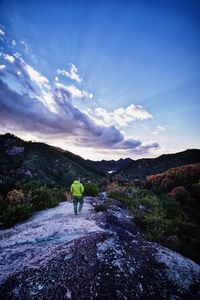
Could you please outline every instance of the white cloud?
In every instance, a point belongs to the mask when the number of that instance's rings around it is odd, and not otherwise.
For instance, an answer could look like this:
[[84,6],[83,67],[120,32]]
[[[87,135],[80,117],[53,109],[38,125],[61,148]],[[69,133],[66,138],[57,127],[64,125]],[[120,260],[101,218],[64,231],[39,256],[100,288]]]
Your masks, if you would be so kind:
[[44,87],[49,88],[49,81],[46,77],[42,75],[32,67],[30,65],[26,64],[25,63],[25,67],[24,65],[26,71],[30,78],[32,80],[37,83],[40,87],[40,88]]
[[39,87],[40,88],[39,92],[39,96],[37,96],[35,97],[39,100],[49,108],[50,110],[51,111],[55,113],[57,112],[56,103],[54,99],[54,97],[51,91],[51,88],[49,84],[49,80],[44,76],[40,73],[34,69],[34,68],[27,64],[25,64],[24,67],[31,80],[36,83]]
[[57,75],[61,75],[65,77],[67,77],[80,83],[81,81],[82,83],[82,80],[79,75],[78,73],[78,69],[74,64],[70,63],[69,66],[70,64],[70,71],[67,71],[63,69],[64,70],[57,69]]
[[147,119],[152,118],[152,115],[142,107],[143,106],[137,105],[132,104],[126,108],[126,113],[135,120],[143,120]]
[[12,40],[12,45],[15,46],[16,46],[16,41],[14,40]]
[[102,124],[102,125],[106,123],[107,124],[111,123],[112,119],[112,117],[110,115],[105,109],[101,108],[96,108],[95,111],[95,113],[97,117]]
[[0,71],[4,70],[6,67],[5,65],[0,65]]
[[16,60],[15,59],[12,55],[5,54],[4,57],[4,59],[10,62],[11,63],[12,63]]
[[143,120],[148,119],[153,117],[149,112],[142,107],[143,106],[137,105],[132,104],[126,108],[120,108],[116,109],[112,112],[110,112],[104,109],[99,107],[93,110],[89,109],[87,112],[96,122],[100,124],[115,125],[121,127],[126,127],[132,122],[139,120]]
[[63,97],[65,98],[67,97],[69,99],[77,98],[78,99],[91,99],[93,98],[93,94],[88,92],[84,90],[80,90],[73,85],[68,86],[60,83],[58,82],[55,83],[55,84],[59,93],[59,96],[63,98]]
[[11,63],[13,63],[15,60],[14,56],[7,54],[2,53],[4,52],[0,52],[0,57],[3,57],[3,59],[10,62]]
[[4,36],[5,34],[5,33],[1,28],[0,30],[0,35]]

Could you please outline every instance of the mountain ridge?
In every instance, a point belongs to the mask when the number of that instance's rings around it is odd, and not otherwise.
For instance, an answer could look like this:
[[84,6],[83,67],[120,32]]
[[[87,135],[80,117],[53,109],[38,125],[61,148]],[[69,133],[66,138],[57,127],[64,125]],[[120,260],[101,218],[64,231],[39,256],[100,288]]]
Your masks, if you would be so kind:
[[[200,149],[188,149],[180,152],[169,154],[163,154],[155,158],[143,158],[135,160],[128,158],[116,160],[108,160],[94,161],[86,159],[67,150],[40,142],[23,141],[22,139],[10,133],[0,135],[0,147],[1,153],[0,159],[1,175],[5,176],[7,175],[19,179],[20,177],[31,178],[42,178],[48,181],[49,175],[51,184],[58,184],[62,186],[70,182],[78,175],[89,180],[96,178],[106,177],[108,172],[114,172],[114,174],[124,177],[136,179],[143,179],[147,176],[164,172],[172,168],[200,162]],[[46,153],[50,154],[47,157]]]
[[[95,162],[96,167],[102,167],[102,171],[113,171],[119,174],[136,178],[142,178],[148,175],[155,174],[167,171],[168,169],[194,163],[200,163],[200,149],[188,149],[183,151],[175,153],[169,154],[163,154],[155,158],[143,158],[135,160],[128,158],[117,160],[118,161],[112,160],[104,160]],[[150,168],[149,172],[145,172],[140,169]]]

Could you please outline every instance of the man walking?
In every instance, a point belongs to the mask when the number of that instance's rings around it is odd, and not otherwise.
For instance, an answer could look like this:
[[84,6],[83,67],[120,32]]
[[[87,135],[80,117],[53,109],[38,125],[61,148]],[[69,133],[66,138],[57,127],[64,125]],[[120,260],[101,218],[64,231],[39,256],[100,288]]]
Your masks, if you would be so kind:
[[[71,186],[70,190],[73,196],[73,203],[74,209],[74,213],[76,216],[78,212],[80,214],[84,203],[83,198],[84,187],[80,181],[80,178],[77,178],[77,180],[75,180]],[[78,206],[79,203],[79,208]]]

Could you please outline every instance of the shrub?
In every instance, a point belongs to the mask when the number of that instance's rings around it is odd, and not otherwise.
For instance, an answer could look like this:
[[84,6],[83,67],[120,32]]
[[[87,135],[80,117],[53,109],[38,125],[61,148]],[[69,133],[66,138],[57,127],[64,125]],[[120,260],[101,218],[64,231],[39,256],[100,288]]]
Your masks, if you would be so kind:
[[14,189],[12,191],[8,192],[6,199],[6,200],[8,204],[12,204],[23,203],[25,200],[24,194],[23,194],[22,190],[18,190]]
[[37,189],[43,186],[41,182],[34,180],[27,182],[22,182],[21,184],[21,188],[25,193],[29,191],[33,191],[32,192]]
[[60,202],[66,201],[66,193],[64,189],[54,189],[52,192],[53,197],[54,199],[57,203],[58,204]]
[[29,217],[34,211],[38,211],[47,208],[55,207],[59,202],[67,200],[63,189],[53,188],[48,187],[40,182],[33,180],[29,182],[20,182],[19,187],[20,189],[14,189],[8,192],[7,196],[3,195],[0,195],[0,217],[3,223],[7,226],[13,225],[19,221],[23,220]]
[[187,202],[187,201],[190,197],[190,193],[185,189],[186,188],[182,186],[178,186],[174,188],[173,188],[169,194],[169,196],[173,197],[176,200],[182,202]]
[[89,182],[87,182],[84,186],[84,195],[87,196],[97,196],[98,192],[99,192],[99,188],[98,187],[95,183]]
[[15,224],[20,221],[26,220],[27,219],[31,216],[33,212],[33,208],[32,204],[22,203],[18,203],[14,205],[10,204],[9,204],[3,212],[3,213],[1,216],[1,221],[2,221],[4,226],[7,227],[9,227]]
[[128,189],[112,192],[108,195],[124,203],[127,208],[134,214],[134,221],[142,230],[147,239],[160,242],[166,246],[178,251],[182,254],[187,256],[199,263],[200,261],[200,238],[199,215],[200,217],[199,208],[199,201],[192,199],[189,192],[183,187],[179,187],[173,191],[177,199],[173,198],[166,194],[156,194],[144,189],[132,189],[132,193],[128,192]]
[[32,200],[33,204],[34,210],[37,210],[36,211],[57,206],[59,202],[57,196],[56,198],[56,193],[54,192],[50,189],[45,186],[34,191],[34,195]]

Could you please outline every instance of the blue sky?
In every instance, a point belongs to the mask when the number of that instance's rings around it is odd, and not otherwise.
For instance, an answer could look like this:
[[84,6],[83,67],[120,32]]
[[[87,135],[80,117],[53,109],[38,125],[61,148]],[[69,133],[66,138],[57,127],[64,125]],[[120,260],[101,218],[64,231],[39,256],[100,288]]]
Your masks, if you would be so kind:
[[87,158],[95,159],[129,157],[135,159],[143,157],[155,157],[161,154],[181,151],[190,148],[200,148],[199,130],[200,100],[200,6],[199,1],[97,1],[87,0],[77,1],[9,1],[0,1],[0,36],[1,40],[0,71],[1,88],[0,99],[0,132],[12,132],[25,139],[41,141],[64,148]]

